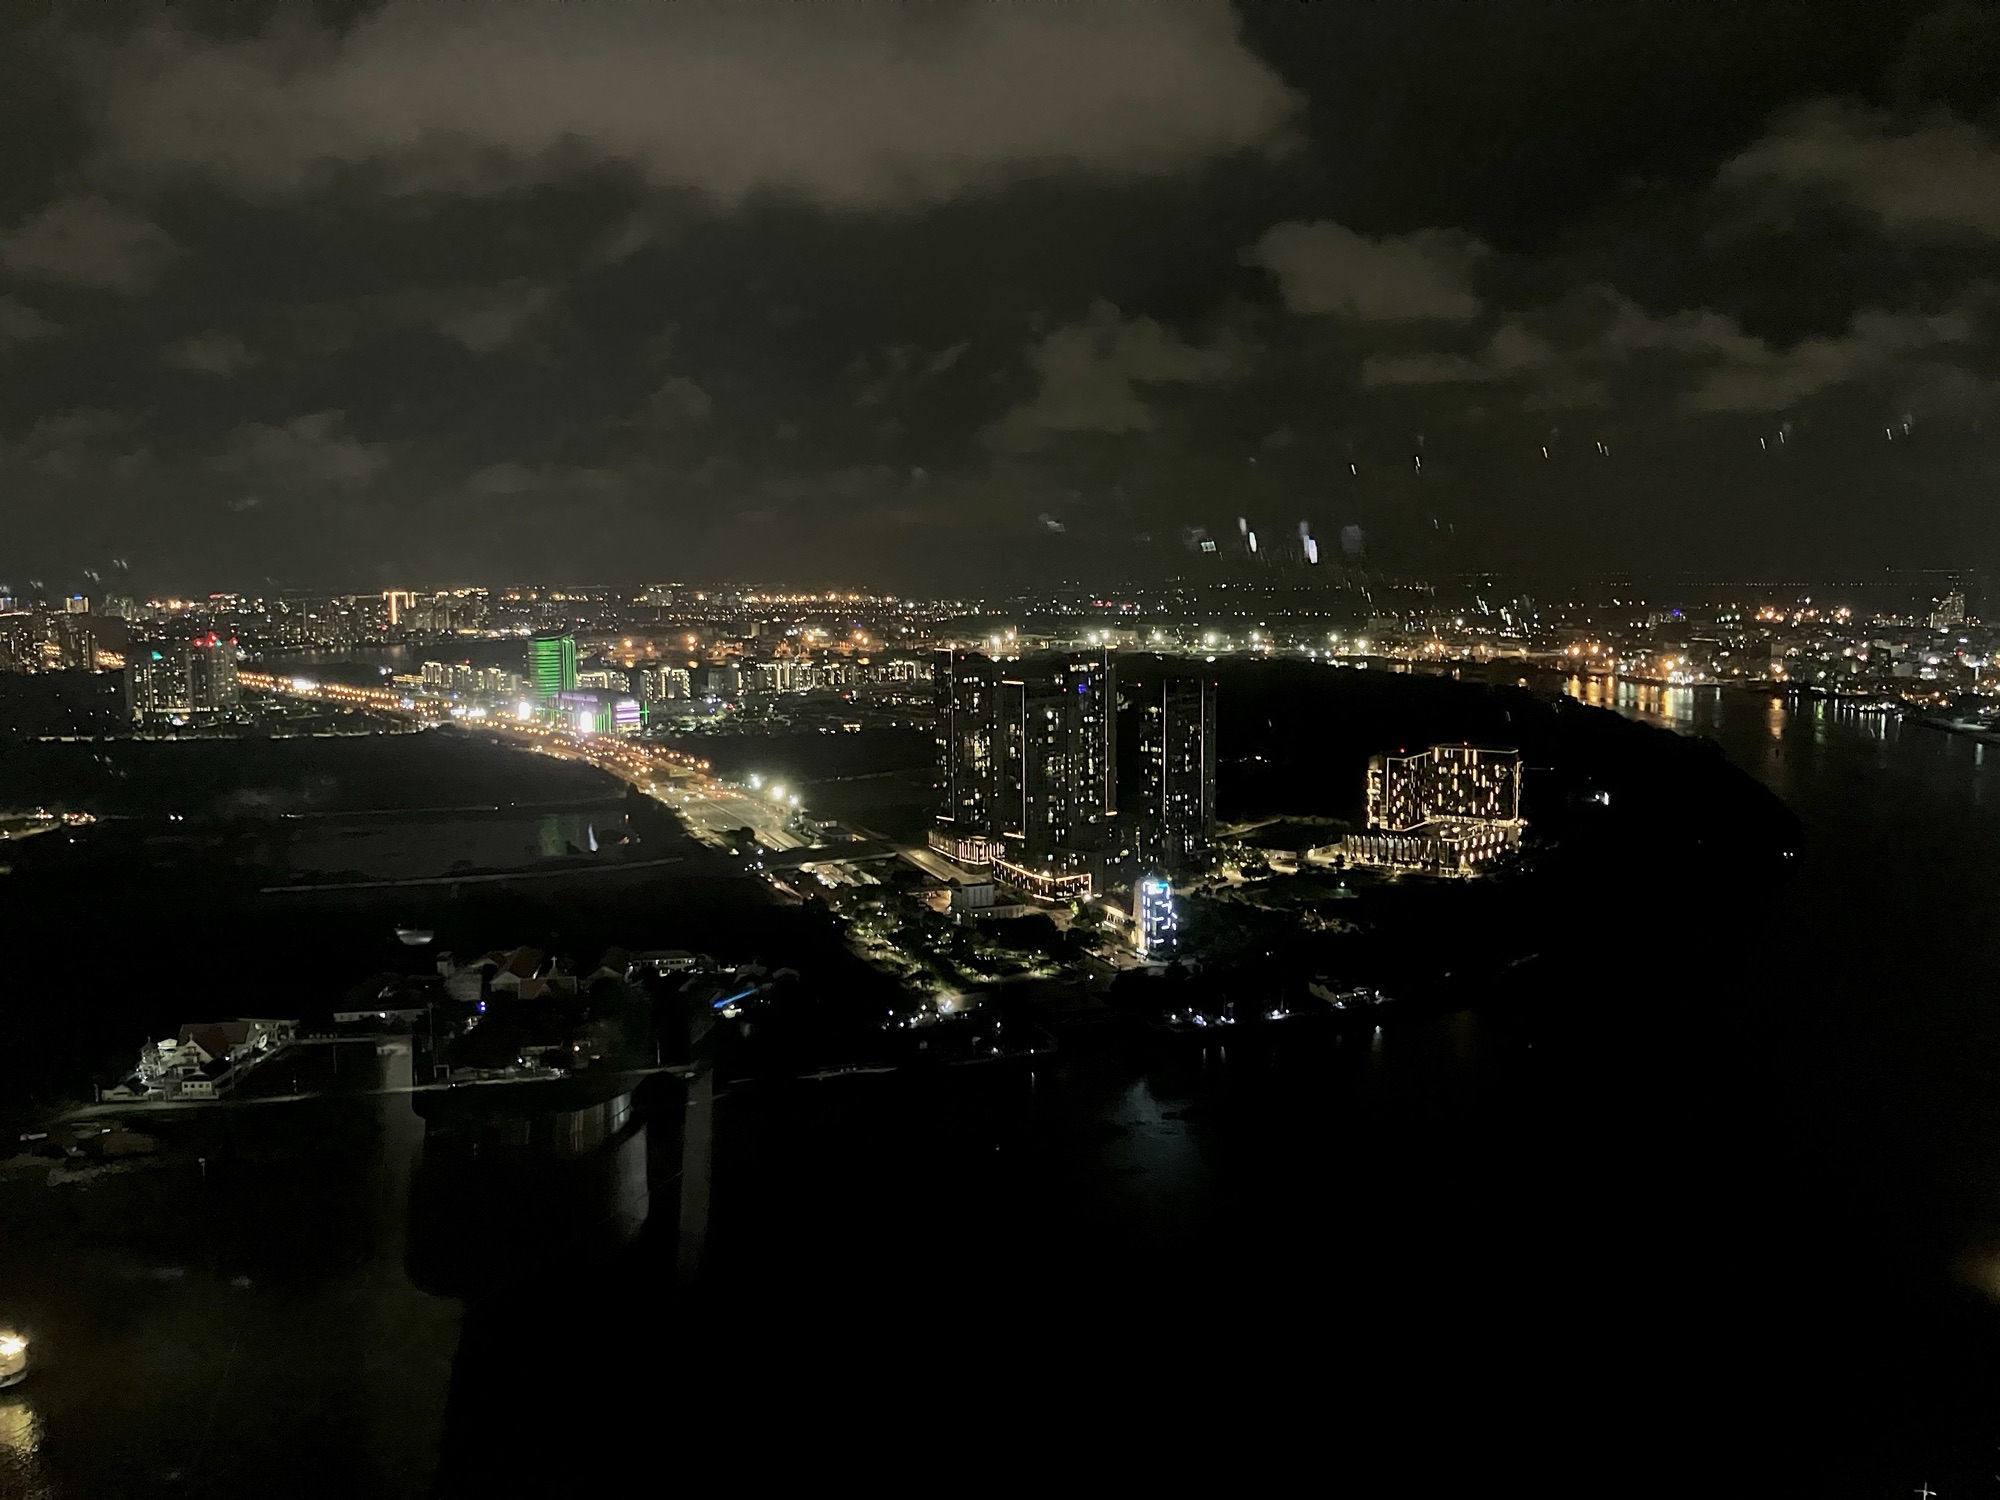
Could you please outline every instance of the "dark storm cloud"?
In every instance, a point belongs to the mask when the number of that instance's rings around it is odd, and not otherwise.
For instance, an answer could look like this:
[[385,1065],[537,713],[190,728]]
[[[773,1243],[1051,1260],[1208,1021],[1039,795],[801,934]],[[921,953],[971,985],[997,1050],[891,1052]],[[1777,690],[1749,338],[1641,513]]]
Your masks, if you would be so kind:
[[[1555,9],[1497,3],[1472,13],[1362,7],[471,5],[240,8],[58,12],[0,53],[0,126],[33,147],[0,154],[0,480],[19,503],[8,546],[49,574],[128,554],[171,589],[270,577],[302,583],[731,571],[815,581],[970,587],[997,576],[1184,567],[1182,529],[1361,525],[1393,566],[1616,565],[1670,546],[1715,566],[1797,545],[1834,557],[1890,493],[1911,521],[1981,539],[2000,396],[1996,79],[1975,63],[2000,32],[1960,5],[1910,20],[1865,8]],[[1785,467],[1762,459],[1782,425]]]

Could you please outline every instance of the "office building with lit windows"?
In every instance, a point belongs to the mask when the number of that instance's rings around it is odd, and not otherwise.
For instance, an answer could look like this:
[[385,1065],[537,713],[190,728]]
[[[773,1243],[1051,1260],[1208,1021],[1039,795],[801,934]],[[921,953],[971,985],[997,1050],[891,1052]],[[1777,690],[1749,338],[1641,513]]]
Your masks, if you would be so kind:
[[537,635],[530,641],[528,658],[529,676],[538,695],[547,698],[573,691],[577,686],[577,658],[575,638],[567,633]]

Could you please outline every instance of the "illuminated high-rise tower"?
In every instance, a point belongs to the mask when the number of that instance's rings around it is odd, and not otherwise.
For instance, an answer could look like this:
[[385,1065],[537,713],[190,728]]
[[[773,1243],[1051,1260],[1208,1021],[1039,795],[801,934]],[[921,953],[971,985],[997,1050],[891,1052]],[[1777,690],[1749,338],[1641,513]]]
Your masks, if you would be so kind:
[[1003,664],[997,693],[995,798],[991,813],[998,835],[1024,854],[1040,858],[1062,851],[1093,851],[1102,847],[1104,830],[1116,813],[1116,726],[1113,652],[1101,649],[1035,656]]
[[141,724],[189,712],[188,684],[189,648],[172,643],[146,643],[135,645],[127,651],[126,682],[127,704],[133,718]]
[[1112,653],[1105,649],[998,659],[967,652],[940,652],[934,670],[938,707],[936,809],[932,844],[956,858],[976,863],[1001,856],[1020,873],[1032,865],[1036,871],[1083,880],[1092,856],[1109,847],[1116,814],[1116,716]]
[[980,864],[990,857],[987,844],[994,837],[993,816],[997,763],[995,721],[1000,663],[972,652],[938,651],[933,671],[937,708],[935,797],[932,844],[953,857]]
[[577,685],[577,656],[574,636],[565,632],[535,636],[529,644],[528,674],[538,695],[546,699],[562,693],[574,691]]
[[1131,805],[1133,850],[1144,864],[1177,872],[1195,864],[1214,834],[1216,788],[1216,683],[1204,678],[1171,676],[1140,689],[1130,707],[1137,724],[1137,776]]
[[194,639],[189,650],[187,676],[187,691],[190,709],[198,713],[222,713],[234,708],[241,698],[236,659],[237,644],[235,640],[209,632]]

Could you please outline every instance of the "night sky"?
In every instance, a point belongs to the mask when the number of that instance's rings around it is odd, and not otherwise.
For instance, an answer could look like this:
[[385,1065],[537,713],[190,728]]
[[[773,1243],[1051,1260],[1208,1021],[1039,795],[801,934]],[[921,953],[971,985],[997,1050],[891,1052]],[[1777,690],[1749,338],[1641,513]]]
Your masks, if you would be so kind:
[[1368,566],[1402,572],[1707,570],[1724,577],[1808,577],[2000,562],[2000,6],[1845,4],[1592,6],[810,5],[525,4],[12,8],[0,57],[0,582],[70,588],[129,559],[129,591],[693,578],[977,591],[1032,581],[1160,578],[1198,565],[1196,526],[1232,548],[1241,516],[1281,555],[1308,524],[1332,563],[1342,527],[1359,526]]

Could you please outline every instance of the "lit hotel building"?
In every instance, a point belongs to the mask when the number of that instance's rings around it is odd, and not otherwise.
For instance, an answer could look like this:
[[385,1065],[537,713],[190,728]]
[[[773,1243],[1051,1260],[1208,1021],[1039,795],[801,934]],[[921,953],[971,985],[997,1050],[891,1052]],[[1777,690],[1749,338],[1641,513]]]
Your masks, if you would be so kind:
[[1366,788],[1366,832],[1348,835],[1341,844],[1344,856],[1355,863],[1441,874],[1462,874],[1519,844],[1523,821],[1521,817],[1522,763],[1518,749],[1437,744],[1415,755],[1371,757]]

